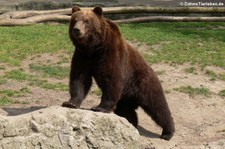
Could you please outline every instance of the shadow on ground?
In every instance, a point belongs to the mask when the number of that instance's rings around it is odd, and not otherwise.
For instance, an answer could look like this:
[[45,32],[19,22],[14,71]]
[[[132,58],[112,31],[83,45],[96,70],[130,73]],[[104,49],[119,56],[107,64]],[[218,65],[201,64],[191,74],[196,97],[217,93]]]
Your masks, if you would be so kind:
[[139,132],[140,135],[148,138],[160,138],[160,135],[152,132],[139,125],[137,128]]
[[24,114],[35,111],[41,109],[46,108],[46,106],[37,106],[33,107],[21,108],[1,108],[9,114],[6,116],[15,116]]

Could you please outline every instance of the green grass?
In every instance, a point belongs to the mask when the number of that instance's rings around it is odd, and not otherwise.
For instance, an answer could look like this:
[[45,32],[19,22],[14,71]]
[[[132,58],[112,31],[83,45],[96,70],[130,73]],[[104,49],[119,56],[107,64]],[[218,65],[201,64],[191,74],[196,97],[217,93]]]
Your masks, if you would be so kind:
[[202,87],[200,88],[194,88],[190,86],[182,86],[178,88],[173,89],[176,91],[178,91],[184,93],[189,94],[189,96],[199,95],[203,95],[207,97],[208,97],[213,93],[207,88]]
[[170,90],[164,90],[165,93],[168,94],[172,91]]
[[[26,87],[23,87],[25,88],[21,88],[20,90],[0,90],[0,105],[3,105],[16,104],[21,102],[22,101],[12,100],[12,98],[19,97],[23,97],[32,92]],[[23,102],[21,103],[26,103],[24,102]]]
[[0,78],[0,85],[4,84],[8,81],[6,79]]
[[16,97],[20,97],[24,96],[28,93],[30,93],[28,89],[26,88],[22,88],[22,89],[18,91],[14,90],[0,90],[0,94],[2,94],[8,97],[12,97],[12,96]]
[[0,106],[4,106],[13,104],[14,101],[13,100],[9,98],[4,96],[5,97],[0,97]]
[[223,129],[218,131],[216,132],[218,133],[225,133],[225,129]]
[[166,71],[164,70],[160,71],[156,71],[157,76],[158,75],[161,75],[166,74]]
[[[136,41],[148,44],[149,45],[159,45],[157,49],[151,48],[149,53],[155,53],[149,56],[147,51],[145,57],[148,62],[152,63],[165,62],[176,65],[185,63],[196,64],[202,67],[213,65],[218,67],[225,68],[225,29],[217,28],[219,26],[225,26],[225,23],[221,22],[211,23],[199,22],[195,23],[191,22],[158,22],[160,23],[155,22],[151,23],[129,24],[120,25],[120,28],[125,38],[132,41]],[[12,79],[20,81],[27,81],[28,85],[37,86],[45,89],[60,90],[64,91],[68,89],[67,85],[60,83],[49,83],[44,77],[61,79],[67,77],[69,73],[69,68],[63,67],[56,64],[53,65],[39,64],[34,63],[30,65],[30,70],[40,73],[42,77],[40,77],[25,73],[20,66],[22,61],[31,55],[36,56],[45,53],[53,54],[63,50],[66,54],[61,56],[62,60],[59,63],[68,62],[68,52],[71,57],[74,50],[74,48],[68,36],[68,24],[56,25],[43,25],[39,25],[8,27],[0,27],[0,64],[3,63],[18,67],[18,69],[7,72],[3,78],[0,78],[0,85],[6,83],[7,79]],[[207,96],[212,93],[206,88],[194,88],[187,86],[176,89],[182,92],[185,92],[191,95],[200,94]],[[225,74],[217,74],[213,72],[206,72],[212,79],[218,79],[225,80]],[[194,67],[190,67],[183,71],[190,73],[195,73],[196,71]],[[10,99],[3,97],[6,104]],[[0,70],[5,70],[5,66],[0,66]],[[165,73],[162,70],[161,72],[156,72],[160,75]],[[102,94],[98,91],[94,91],[98,95]],[[4,95],[11,94],[5,92]]]
[[66,85],[62,83],[53,83],[55,84],[50,83],[46,80],[42,80],[42,79],[32,75],[24,73],[21,69],[17,69],[19,70],[13,70],[9,72],[7,72],[5,78],[8,78],[20,81],[29,81],[29,84],[32,86],[37,86],[45,89],[60,90],[64,91],[68,90],[68,89],[67,85]]
[[32,81],[28,84],[32,86],[37,86],[42,88],[45,89],[55,90],[66,91],[68,90],[68,85],[66,85],[62,83],[54,83],[54,84],[47,82],[49,81],[43,80],[35,80],[37,81]]
[[28,101],[23,101],[15,100],[14,99],[13,104],[24,104],[22,105],[26,104],[30,104],[29,103]]
[[64,78],[69,76],[69,68],[60,66],[46,66],[35,64],[31,64],[30,67],[31,70],[43,73],[44,75],[44,76],[48,77],[52,77],[60,79]]
[[218,74],[215,72],[211,70],[206,70],[206,73],[205,74],[209,76],[210,78],[211,76],[210,80],[213,81],[215,81],[217,79],[225,81],[225,74],[223,73],[218,73]]
[[214,71],[210,70],[206,70],[206,73],[205,74],[209,76],[210,78],[211,76],[210,80],[212,81],[215,81],[217,77],[217,75]]
[[0,90],[0,94],[1,94],[5,95],[9,97],[14,96],[18,96],[19,94],[19,92],[18,91],[8,90]]
[[30,93],[31,93],[29,89],[30,88],[25,87],[23,88],[22,88],[18,90],[0,90],[0,106],[5,106],[13,104],[28,104],[28,101],[24,101],[14,100],[14,98],[19,97],[23,97]]
[[[225,30],[221,28],[217,29],[218,26],[225,26],[225,23],[221,22],[210,23],[200,22],[193,23],[193,22],[156,22],[152,23],[128,24],[119,25],[124,36],[128,39],[146,43],[150,45],[161,44],[160,49],[150,49],[156,55],[145,55],[147,60],[152,63],[162,62],[167,62],[181,64],[187,62],[194,64],[201,64],[202,66],[213,65],[225,68]],[[0,62],[8,63],[14,65],[20,65],[21,61],[30,55],[45,53],[54,53],[63,49],[68,52],[72,52],[74,48],[73,47],[68,36],[68,24],[64,24],[60,25],[40,25],[9,27],[0,27],[1,36],[0,37],[0,47]]]
[[31,81],[35,79],[35,77],[31,75],[24,73],[22,69],[16,69],[18,70],[13,70],[6,73],[5,78],[12,79],[20,81],[24,81],[27,80]]
[[218,73],[218,78],[224,81],[225,81],[225,73],[220,73],[219,75]]
[[101,96],[102,94],[102,93],[101,89],[98,88],[94,90],[90,93],[92,94],[96,94],[94,95]]
[[196,74],[196,68],[194,67],[190,67],[183,70],[185,71],[183,72],[190,73]]
[[5,70],[5,67],[4,66],[0,66],[0,70]]
[[225,97],[225,90],[221,90],[219,93],[219,95]]
[[148,61],[152,63],[162,62],[167,62],[171,63],[182,64],[186,62],[193,64],[199,64],[203,66],[214,65],[220,67],[225,68],[225,29],[214,29],[218,26],[225,26],[225,23],[199,23],[201,22],[194,23],[190,22],[188,23],[180,22],[172,23],[169,22],[165,23],[155,23],[133,24],[129,24],[121,25],[122,31],[127,39],[146,43],[150,45],[161,44],[160,49],[151,49],[156,55],[145,55],[145,57]]
[[33,26],[28,26],[20,27],[22,26],[10,27],[0,27],[0,34],[1,32],[0,41],[0,62],[8,63],[14,65],[20,65],[21,61],[30,55],[44,53],[54,53],[60,50],[65,49],[69,51],[73,50],[74,49],[69,39],[68,32],[68,26],[66,25],[59,25],[55,26],[47,25],[31,25]]
[[8,106],[14,104],[29,104],[29,102],[28,101],[24,101],[14,100],[6,96],[2,97],[0,97],[0,106]]

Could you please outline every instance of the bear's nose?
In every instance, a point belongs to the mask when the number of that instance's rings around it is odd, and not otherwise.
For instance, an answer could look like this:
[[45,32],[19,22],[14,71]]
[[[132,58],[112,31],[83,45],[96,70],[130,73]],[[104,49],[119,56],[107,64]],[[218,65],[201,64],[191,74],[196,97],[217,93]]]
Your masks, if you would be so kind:
[[80,30],[78,28],[74,28],[73,31],[75,35],[80,35]]

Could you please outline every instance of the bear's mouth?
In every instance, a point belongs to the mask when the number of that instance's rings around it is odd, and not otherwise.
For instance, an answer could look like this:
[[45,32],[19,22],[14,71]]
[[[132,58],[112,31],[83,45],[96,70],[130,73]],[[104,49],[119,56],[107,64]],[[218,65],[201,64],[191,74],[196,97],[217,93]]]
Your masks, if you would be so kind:
[[84,40],[89,41],[89,42],[93,40],[93,36],[91,35],[83,35],[79,34],[81,35],[74,35],[75,38],[79,40]]
[[89,39],[90,37],[86,35],[78,35],[80,36],[76,36],[74,37],[78,40],[84,40],[89,41]]
[[89,37],[88,35],[88,40],[89,42],[93,40],[93,36],[91,34]]
[[80,39],[84,37],[80,34],[73,33],[73,36],[78,39]]
[[73,33],[74,38],[78,40],[84,40],[85,38],[86,37],[80,34],[77,34]]
[[75,40],[76,38],[77,43],[82,44],[82,45],[85,44],[90,43],[88,44],[92,43],[93,39],[93,36],[91,35],[83,35],[75,36],[74,34]]

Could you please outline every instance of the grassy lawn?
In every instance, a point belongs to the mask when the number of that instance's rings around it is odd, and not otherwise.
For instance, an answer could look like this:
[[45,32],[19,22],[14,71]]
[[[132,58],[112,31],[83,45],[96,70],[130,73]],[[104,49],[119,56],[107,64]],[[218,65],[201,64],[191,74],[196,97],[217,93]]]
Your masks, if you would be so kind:
[[[195,64],[199,64],[202,66],[213,65],[225,68],[225,28],[224,30],[225,23],[184,23],[180,22],[176,23],[158,23],[138,24],[134,24],[122,25],[122,30],[126,38],[130,40],[135,40],[149,44],[149,45],[160,44],[160,49],[150,49],[157,55],[153,56],[146,55],[145,57],[148,61],[152,63],[162,62],[161,61],[181,64],[185,62],[189,62]],[[223,28],[219,27],[223,26]]]
[[[123,33],[126,39],[142,42],[151,45],[160,44],[160,49],[149,49],[157,55],[151,56],[146,55],[146,58],[149,62],[154,63],[162,61],[182,64],[183,62],[197,63],[203,66],[209,65],[213,65],[225,68],[225,29],[219,26],[225,26],[225,23],[147,23],[143,24],[126,24],[120,26]],[[53,53],[63,49],[69,52],[73,51],[73,47],[68,36],[68,25],[33,25],[35,26],[15,27],[0,27],[1,36],[0,37],[0,57],[0,61],[14,65],[19,65],[21,61],[29,55],[48,52]]]
[[199,88],[194,88],[190,86],[182,86],[178,88],[175,88],[174,90],[188,94],[189,94],[189,96],[199,95],[203,95],[207,97],[208,97],[212,94],[209,90],[208,88],[203,88],[205,87]]
[[72,45],[68,37],[68,29],[67,25],[59,25],[55,26],[47,25],[32,25],[34,26],[16,27],[0,27],[0,34],[1,32],[0,41],[0,62],[3,62],[8,63],[14,65],[20,65],[21,60],[25,59],[28,56],[33,54],[44,53],[48,52],[49,53],[53,53],[63,49],[70,51],[74,50],[73,49]]
[[[28,86],[37,86],[41,88],[55,90],[64,91],[68,90],[67,84],[54,82],[49,82],[47,78],[51,78],[61,80],[69,77],[69,66],[59,65],[62,63],[69,63],[71,59],[65,58],[65,55],[72,55],[74,48],[68,36],[68,24],[54,25],[40,25],[36,25],[20,27],[0,27],[0,71],[6,71],[6,65],[17,68],[6,72],[4,76],[0,78],[0,85],[4,85],[10,79],[22,82],[27,82]],[[145,54],[144,56],[149,63],[154,63],[163,62],[173,64],[179,64],[188,63],[193,64],[193,67],[188,68],[184,71],[191,74],[196,72],[194,65],[200,65],[203,69],[207,66],[216,66],[225,69],[225,23],[178,23],[167,23],[154,23],[132,24],[126,24],[120,25],[121,31],[126,39],[137,42],[146,43],[149,47],[150,54]],[[59,63],[54,64],[38,63],[32,62],[29,66],[30,73],[25,72],[22,68],[22,61],[29,56],[36,56],[44,53],[55,54],[61,51],[65,51],[60,56],[61,59]],[[16,91],[14,90],[3,90],[1,87],[0,92],[0,105],[6,105],[15,103],[17,102],[11,98],[29,94],[29,90],[24,89]],[[199,94],[207,96],[211,95],[210,91],[205,88],[194,88],[190,86],[183,86],[174,90],[182,92],[192,95]],[[218,74],[210,70],[205,70],[207,75],[214,81],[215,79],[225,80],[225,73]],[[224,97],[224,89],[218,94]],[[96,95],[101,95],[100,91],[96,90]],[[166,72],[157,72],[160,74]],[[33,73],[39,74],[35,76]]]

